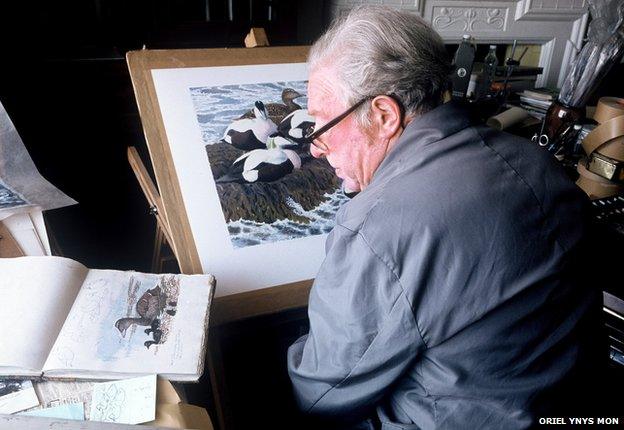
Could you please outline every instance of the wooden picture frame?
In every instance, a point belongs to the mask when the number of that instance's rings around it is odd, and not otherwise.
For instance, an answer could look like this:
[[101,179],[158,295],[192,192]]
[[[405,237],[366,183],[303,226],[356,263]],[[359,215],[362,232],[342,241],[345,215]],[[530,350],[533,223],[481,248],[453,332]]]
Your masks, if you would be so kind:
[[[127,54],[127,60],[151,160],[162,202],[162,216],[168,225],[171,238],[171,246],[177,258],[181,272],[187,274],[200,273],[204,271],[185,205],[179,178],[177,174],[167,132],[157,94],[153,71],[161,69],[181,69],[232,66],[267,65],[305,62],[309,47],[264,47],[258,48],[175,50],[150,50],[132,51]],[[216,297],[210,323],[215,324],[307,305],[308,295],[312,282],[309,278],[274,286],[268,285],[262,288]],[[219,273],[213,273],[216,277],[219,286]]]

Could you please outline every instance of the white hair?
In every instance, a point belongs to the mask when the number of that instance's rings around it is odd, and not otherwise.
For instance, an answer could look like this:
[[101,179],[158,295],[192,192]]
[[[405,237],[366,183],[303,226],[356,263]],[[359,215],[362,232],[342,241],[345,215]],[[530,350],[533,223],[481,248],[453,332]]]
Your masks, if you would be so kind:
[[[391,95],[402,103],[406,115],[411,116],[426,112],[440,104],[448,87],[451,70],[450,62],[441,38],[427,23],[415,14],[382,6],[359,6],[343,17],[336,19],[325,33],[315,42],[310,51],[308,62],[311,71],[320,66],[329,66],[336,72],[337,84],[343,92],[339,96],[346,105],[352,105],[365,98],[380,95]],[[368,110],[363,107],[357,111],[357,121],[364,126],[368,123]]]

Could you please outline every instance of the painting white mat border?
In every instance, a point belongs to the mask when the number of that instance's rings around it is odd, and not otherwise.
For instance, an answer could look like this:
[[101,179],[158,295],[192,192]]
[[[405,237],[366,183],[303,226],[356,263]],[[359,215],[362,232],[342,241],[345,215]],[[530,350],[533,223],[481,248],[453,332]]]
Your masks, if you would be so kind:
[[203,272],[213,274],[217,281],[215,296],[222,296],[314,278],[324,258],[324,244],[327,234],[321,234],[293,240],[276,242],[235,249],[232,245],[218,196],[189,89],[193,87],[203,87],[307,80],[308,72],[306,63],[287,63],[282,64],[160,69],[151,70],[155,89],[186,211]]

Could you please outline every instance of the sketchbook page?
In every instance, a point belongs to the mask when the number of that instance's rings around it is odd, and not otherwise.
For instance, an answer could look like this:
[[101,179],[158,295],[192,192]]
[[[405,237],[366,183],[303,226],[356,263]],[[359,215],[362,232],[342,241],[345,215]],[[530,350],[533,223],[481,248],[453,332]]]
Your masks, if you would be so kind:
[[86,278],[67,319],[44,367],[44,372],[47,377],[118,378],[130,375],[153,374],[173,374],[199,377],[203,363],[209,308],[214,289],[214,278],[210,275],[160,275],[104,270],[91,270]]
[[22,367],[26,369],[41,371],[46,358],[61,328],[82,283],[89,269],[79,263],[69,259],[58,257],[21,257],[0,259],[0,302],[4,304],[0,314],[0,374],[5,374],[4,367]]

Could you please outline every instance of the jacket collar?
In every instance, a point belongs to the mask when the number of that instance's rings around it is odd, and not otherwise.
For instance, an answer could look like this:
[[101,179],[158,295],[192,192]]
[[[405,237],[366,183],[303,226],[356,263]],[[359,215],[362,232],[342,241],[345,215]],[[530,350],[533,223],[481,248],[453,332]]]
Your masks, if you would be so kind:
[[401,160],[407,157],[413,157],[417,155],[418,151],[432,143],[439,141],[472,125],[476,122],[465,105],[457,102],[451,101],[435,108],[415,118],[408,124],[394,147],[387,155],[378,168],[373,177],[372,184],[387,176],[393,176],[402,165]]

